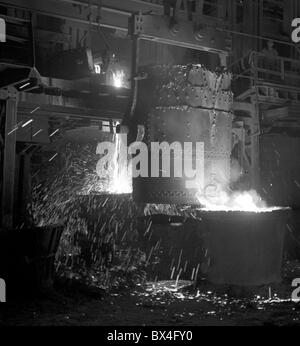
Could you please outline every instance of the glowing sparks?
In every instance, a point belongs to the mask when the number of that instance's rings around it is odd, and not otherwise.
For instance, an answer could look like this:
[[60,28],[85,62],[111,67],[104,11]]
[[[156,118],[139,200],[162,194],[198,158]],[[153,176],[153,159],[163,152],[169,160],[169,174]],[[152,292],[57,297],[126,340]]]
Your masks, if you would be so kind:
[[31,84],[29,83],[31,82],[28,82],[19,87],[19,89],[23,89]]
[[263,212],[270,212],[283,209],[279,207],[268,207],[265,201],[264,202],[257,192],[253,190],[249,191],[239,192],[234,192],[230,194],[226,192],[221,192],[218,196],[212,197],[202,196],[198,196],[199,203],[204,206],[203,210],[210,211],[239,211],[260,213]]
[[37,107],[30,112],[31,114],[35,113],[39,108],[40,110],[40,106]]
[[34,132],[33,137],[35,137],[36,136],[44,130],[41,129],[39,130],[35,133]]
[[57,133],[59,132],[59,129],[55,130],[52,134],[51,132],[50,137],[52,137]]
[[26,127],[28,125],[33,122],[33,119],[31,119],[29,120],[22,125],[22,128]]
[[13,133],[17,130],[18,130],[18,126],[16,126],[16,127],[11,130],[11,131],[7,133],[7,135],[11,135]]
[[56,154],[52,156],[49,160],[50,163],[58,154],[57,152]]

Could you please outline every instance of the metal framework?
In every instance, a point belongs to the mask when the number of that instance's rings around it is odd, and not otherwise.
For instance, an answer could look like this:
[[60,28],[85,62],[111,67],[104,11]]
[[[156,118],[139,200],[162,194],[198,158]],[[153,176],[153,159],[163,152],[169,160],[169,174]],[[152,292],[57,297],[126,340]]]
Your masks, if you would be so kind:
[[[67,0],[49,0],[45,1],[25,0],[1,0],[0,4],[11,7],[31,12],[37,14],[45,15],[75,22],[84,26],[101,26],[126,31],[128,30],[128,20],[131,15],[137,12],[160,15],[164,15],[164,6],[161,4],[157,4],[152,2],[139,0],[102,0],[101,3],[94,0],[89,1]],[[179,18],[187,17],[185,11],[179,11]],[[221,7],[220,2],[214,6]],[[221,10],[217,13],[224,14]],[[209,18],[209,16],[204,16],[204,18]],[[222,22],[221,17],[218,21]],[[193,16],[197,15],[195,12]]]
[[177,22],[176,29],[170,22],[170,18],[162,16],[137,14],[131,17],[129,35],[138,35],[140,39],[143,39],[181,47],[190,49],[206,51],[227,56],[229,51],[231,48],[231,40],[227,33],[226,33],[221,30],[221,25],[218,29],[208,23],[197,28],[193,22],[186,20],[181,20]]
[[2,104],[5,108],[5,130],[4,143],[3,166],[2,193],[1,207],[2,226],[9,227],[13,227],[14,212],[15,202],[14,198],[15,194],[15,173],[14,175],[16,164],[16,133],[14,130],[17,123],[17,95],[14,91],[10,91],[9,97],[4,98],[0,96],[0,100],[2,100]]
[[[87,30],[96,30],[100,27],[116,29],[134,36],[137,40],[142,39],[189,48],[209,51],[220,55],[223,63],[231,44],[228,34],[234,33],[237,38],[240,31],[244,33],[234,43],[244,48],[250,45],[256,49],[261,49],[262,44],[261,35],[266,36],[270,34],[263,24],[268,16],[267,2],[260,0],[244,0],[241,7],[241,2],[220,0],[212,1],[196,0],[196,11],[189,14],[180,7],[187,1],[178,0],[173,18],[165,16],[165,9],[161,1],[125,0],[52,0],[43,1],[31,0],[0,0],[0,5],[12,9],[22,10],[29,15],[22,19],[12,17],[9,13],[3,17],[11,20],[29,22],[30,15],[40,15],[62,19],[70,26]],[[36,114],[43,116],[50,113],[54,117],[66,118],[70,117],[108,120],[113,119],[122,119],[124,114],[124,106],[114,110],[107,108],[106,104],[128,102],[129,94],[123,96],[120,90],[116,96],[112,91],[102,90],[102,96],[98,94],[91,96],[88,89],[86,93],[79,92],[81,85],[67,86],[63,81],[43,90],[43,94],[25,93],[18,93],[19,102],[10,91],[6,94],[0,91],[0,97],[6,104],[6,110],[7,126],[12,126],[16,119],[16,112],[25,116],[38,107]],[[246,120],[251,129],[251,141],[245,145],[245,156],[243,160],[250,171],[253,181],[257,179],[259,172],[259,137],[260,131],[259,104],[268,102],[272,105],[281,105],[285,102],[297,103],[300,99],[300,91],[294,86],[290,89],[288,83],[281,83],[275,87],[280,91],[277,100],[269,95],[274,85],[261,80],[261,74],[272,73],[257,65],[254,74],[246,66],[245,59],[243,63],[243,70],[235,74],[252,85],[245,94],[241,94],[234,107],[238,111],[246,112],[249,116]],[[6,136],[5,163],[4,173],[6,181],[10,186],[9,190],[4,191],[3,200],[10,194],[5,215],[9,215],[12,211],[11,195],[13,191],[13,182],[8,181],[12,175],[10,169],[14,169],[12,152],[17,138]],[[284,9],[284,17],[294,17],[300,14],[299,0],[290,0]],[[296,75],[289,76],[285,68],[295,62],[280,60],[280,71],[275,71],[277,77],[287,81]],[[68,34],[55,33],[54,37],[65,43],[69,40]],[[49,37],[54,33],[37,30],[37,38]],[[237,17],[238,5],[243,14],[241,23]],[[209,13],[206,9],[214,5],[213,11]],[[136,72],[138,61],[134,61],[133,66]],[[11,223],[10,215],[5,222]],[[134,106],[134,93],[131,105]],[[229,30],[223,30],[228,25]],[[136,78],[134,84],[138,83]]]

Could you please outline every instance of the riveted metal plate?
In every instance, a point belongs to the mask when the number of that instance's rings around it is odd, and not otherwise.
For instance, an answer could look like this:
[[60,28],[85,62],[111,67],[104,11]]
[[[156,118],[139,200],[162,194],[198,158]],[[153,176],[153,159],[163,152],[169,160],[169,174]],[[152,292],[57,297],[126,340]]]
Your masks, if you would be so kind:
[[[192,143],[193,150],[189,159],[194,169],[200,161],[199,156],[195,149],[196,143],[200,143],[204,146],[202,167],[203,171],[203,176],[197,188],[189,185],[193,180],[187,177],[183,168],[183,174],[181,178],[175,176],[174,164],[172,160],[175,155],[171,155],[170,177],[165,177],[161,166],[159,178],[151,177],[151,161],[149,157],[148,168],[148,178],[135,178],[133,184],[134,199],[147,203],[190,204],[198,203],[196,195],[203,192],[206,187],[216,183],[224,188],[228,187],[230,178],[231,135],[232,131],[232,116],[231,112],[232,96],[231,91],[226,89],[230,86],[230,78],[229,74],[219,75],[209,71],[199,65],[186,67],[179,66],[173,67],[154,67],[151,74],[148,69],[149,80],[142,85],[139,96],[140,110],[143,104],[152,105],[147,113],[144,124],[146,131],[144,140],[151,150],[151,143],[160,143],[165,142],[169,144],[179,142],[183,150],[183,162],[185,143]],[[163,153],[159,160],[166,160]],[[149,93],[151,97],[151,103],[149,99]]]

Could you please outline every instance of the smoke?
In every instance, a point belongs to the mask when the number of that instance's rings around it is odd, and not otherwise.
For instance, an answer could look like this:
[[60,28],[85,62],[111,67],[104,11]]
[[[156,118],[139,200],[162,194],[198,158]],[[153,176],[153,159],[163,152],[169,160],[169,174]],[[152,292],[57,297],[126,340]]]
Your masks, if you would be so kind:
[[239,160],[233,159],[231,161],[231,165],[230,180],[231,184],[233,184],[239,181],[243,173],[242,169],[238,161]]

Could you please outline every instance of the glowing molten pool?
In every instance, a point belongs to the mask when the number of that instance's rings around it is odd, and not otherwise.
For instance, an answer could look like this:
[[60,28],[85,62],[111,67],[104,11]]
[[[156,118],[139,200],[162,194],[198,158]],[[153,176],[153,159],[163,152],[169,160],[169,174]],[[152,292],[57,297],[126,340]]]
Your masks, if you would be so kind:
[[218,196],[210,197],[198,196],[199,203],[203,206],[202,210],[207,211],[229,211],[227,212],[236,211],[244,212],[261,213],[272,212],[278,210],[285,209],[280,207],[268,207],[266,203],[259,195],[256,191],[252,190],[250,191],[238,192],[234,192],[230,194],[225,192],[221,192]]

